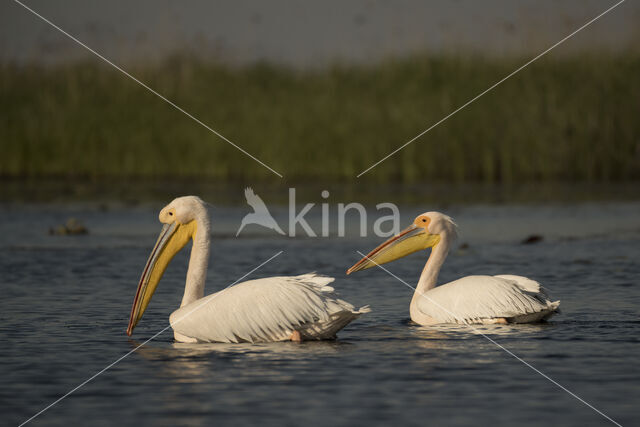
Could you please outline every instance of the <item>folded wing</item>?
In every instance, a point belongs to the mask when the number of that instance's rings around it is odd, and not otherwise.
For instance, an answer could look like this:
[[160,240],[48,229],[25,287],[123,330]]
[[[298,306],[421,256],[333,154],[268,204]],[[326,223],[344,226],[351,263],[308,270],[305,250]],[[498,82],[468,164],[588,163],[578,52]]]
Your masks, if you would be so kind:
[[288,340],[294,330],[299,330],[305,339],[325,339],[334,337],[337,332],[361,314],[369,311],[367,307],[357,310],[349,303],[336,297],[330,284],[334,278],[312,274],[298,276],[265,278],[243,282],[194,302],[175,311],[170,317],[171,326],[177,333],[205,342],[264,342]]
[[442,323],[478,323],[485,319],[506,318],[516,321],[520,318],[524,319],[528,316],[538,314],[542,316],[553,313],[558,309],[559,301],[551,302],[538,283],[530,279],[519,276],[503,275],[505,276],[469,276],[435,288],[422,295],[418,302],[418,310]]

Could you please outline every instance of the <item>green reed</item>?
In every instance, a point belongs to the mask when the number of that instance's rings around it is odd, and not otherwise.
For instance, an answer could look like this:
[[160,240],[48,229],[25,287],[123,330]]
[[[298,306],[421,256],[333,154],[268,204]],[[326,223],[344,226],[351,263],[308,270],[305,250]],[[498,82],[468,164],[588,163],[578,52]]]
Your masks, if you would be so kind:
[[[499,58],[422,56],[363,66],[336,66],[320,70],[295,70],[264,64],[237,68],[180,57],[172,58],[159,65],[131,67],[130,72],[289,179],[350,179],[518,67],[527,58]],[[595,181],[640,179],[640,57],[636,55],[600,55],[542,58],[359,179],[374,181],[418,182],[424,180],[503,182],[569,180]],[[94,61],[53,67],[0,65],[0,176],[19,177],[208,177],[218,179],[277,179],[275,175],[109,66]]]

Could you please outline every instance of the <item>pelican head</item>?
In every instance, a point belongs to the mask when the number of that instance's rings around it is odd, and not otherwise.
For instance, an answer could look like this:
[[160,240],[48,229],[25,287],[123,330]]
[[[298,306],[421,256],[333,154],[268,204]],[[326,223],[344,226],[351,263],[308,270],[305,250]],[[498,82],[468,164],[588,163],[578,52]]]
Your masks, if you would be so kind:
[[416,217],[412,224],[397,235],[392,237],[377,247],[354,265],[347,270],[347,274],[366,269],[393,261],[418,251],[434,247],[439,244],[443,237],[454,238],[457,236],[457,227],[454,221],[448,216],[438,212],[427,212]]
[[160,211],[159,219],[163,226],[156,243],[146,264],[139,282],[133,304],[126,335],[131,335],[135,327],[141,318],[149,303],[168,265],[175,255],[195,236],[198,226],[198,219],[203,218],[202,213],[206,211],[205,203],[197,196],[183,196],[175,199]]

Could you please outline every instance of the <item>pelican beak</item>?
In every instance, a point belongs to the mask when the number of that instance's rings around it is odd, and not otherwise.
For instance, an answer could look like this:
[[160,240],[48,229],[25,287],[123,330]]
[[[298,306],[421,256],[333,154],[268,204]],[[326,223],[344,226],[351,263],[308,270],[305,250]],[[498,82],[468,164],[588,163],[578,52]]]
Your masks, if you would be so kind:
[[397,235],[389,239],[377,247],[349,269],[347,270],[347,274],[366,269],[393,261],[420,250],[426,249],[434,246],[440,241],[440,236],[436,234],[431,234],[423,227],[413,224]]
[[146,264],[139,282],[132,307],[127,331],[127,335],[131,336],[133,330],[138,323],[146,309],[168,265],[175,255],[192,239],[197,227],[195,220],[186,224],[182,224],[175,222],[168,224],[164,224],[162,230]]

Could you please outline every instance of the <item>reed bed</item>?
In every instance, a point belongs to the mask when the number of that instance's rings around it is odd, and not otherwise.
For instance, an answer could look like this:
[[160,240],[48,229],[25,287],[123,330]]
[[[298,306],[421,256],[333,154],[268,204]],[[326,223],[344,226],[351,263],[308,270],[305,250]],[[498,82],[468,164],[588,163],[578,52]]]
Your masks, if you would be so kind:
[[[491,58],[425,55],[363,66],[335,66],[320,70],[294,70],[264,63],[238,68],[176,56],[156,66],[132,66],[131,73],[291,180],[354,180],[356,175],[521,65],[527,58]],[[603,54],[542,58],[359,179],[368,181],[417,183],[423,180],[462,182],[589,181],[634,180],[640,177],[640,59],[637,55]],[[94,61],[55,66],[0,65],[0,177],[146,177],[206,177],[219,180],[278,180],[275,175],[109,66]]]

